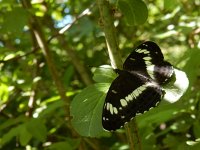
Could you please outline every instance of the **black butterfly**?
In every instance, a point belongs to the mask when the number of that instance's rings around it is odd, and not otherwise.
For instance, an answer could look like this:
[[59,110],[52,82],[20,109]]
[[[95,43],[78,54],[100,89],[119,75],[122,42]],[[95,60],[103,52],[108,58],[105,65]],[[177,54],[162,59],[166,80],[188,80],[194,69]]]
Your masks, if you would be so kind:
[[164,95],[164,92],[162,88],[164,84],[168,83],[174,73],[173,66],[169,63],[165,61],[162,53],[159,47],[155,42],[147,41],[136,48],[128,57],[125,61],[123,65],[123,70],[116,69],[116,71],[119,75],[112,83],[107,94],[103,108],[102,121],[103,128],[110,131],[113,131],[122,127],[125,123],[130,121],[136,114],[143,113],[151,108],[156,106],[160,101]]

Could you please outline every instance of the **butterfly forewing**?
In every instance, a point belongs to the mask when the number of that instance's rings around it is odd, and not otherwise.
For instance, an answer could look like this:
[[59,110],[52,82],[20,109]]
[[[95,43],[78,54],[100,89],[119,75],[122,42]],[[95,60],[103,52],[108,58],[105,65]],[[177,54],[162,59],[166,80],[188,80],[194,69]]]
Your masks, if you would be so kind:
[[126,70],[142,70],[146,71],[146,66],[155,65],[153,64],[158,64],[163,61],[163,55],[160,49],[156,43],[149,41],[146,42],[140,45],[128,56],[123,65],[123,68]]
[[161,99],[162,95],[162,91],[160,86],[154,82],[143,76],[137,75],[139,74],[134,74],[134,75],[126,71],[121,71],[119,75],[113,82],[110,87],[105,100],[103,111],[102,122],[104,129],[111,131],[113,131],[119,128],[129,121],[138,113],[143,113],[143,112],[148,110],[156,105]]
[[148,41],[138,46],[128,57],[125,61],[123,65],[124,70],[133,71],[139,71],[149,77],[157,81],[161,85],[167,82],[171,77],[173,73],[173,66],[169,63],[165,61],[162,53],[161,50],[157,44],[151,41]]

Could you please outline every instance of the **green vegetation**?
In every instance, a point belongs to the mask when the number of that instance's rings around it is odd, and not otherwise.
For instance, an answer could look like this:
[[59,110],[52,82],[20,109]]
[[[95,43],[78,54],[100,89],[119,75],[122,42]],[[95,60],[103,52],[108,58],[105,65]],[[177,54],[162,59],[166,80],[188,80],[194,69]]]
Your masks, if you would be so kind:
[[[139,149],[149,150],[154,149],[158,150],[163,149],[177,150],[196,149],[200,146],[200,38],[200,0],[194,0],[99,0],[95,1],[85,0],[34,0],[30,1],[24,0],[0,0],[0,150],[39,150],[43,149],[52,150],[95,150],[108,149],[112,150]],[[111,65],[115,68],[121,68],[123,61],[133,49],[142,41],[155,41],[161,48],[166,60],[186,73],[190,83],[187,91],[176,103],[170,103],[163,100],[159,106],[142,115],[136,117],[133,122],[126,126],[126,130],[122,129],[112,132],[104,131],[101,124],[101,114],[105,96],[110,84],[116,75],[110,66],[101,65]],[[137,133],[133,127],[137,127]]]

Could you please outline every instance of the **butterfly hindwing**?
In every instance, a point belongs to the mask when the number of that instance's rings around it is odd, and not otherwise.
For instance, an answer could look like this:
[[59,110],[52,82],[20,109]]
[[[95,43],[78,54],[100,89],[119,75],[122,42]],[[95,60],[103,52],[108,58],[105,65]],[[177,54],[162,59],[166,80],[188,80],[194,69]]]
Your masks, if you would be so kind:
[[104,105],[103,109],[102,122],[104,129],[109,130],[115,130],[119,128],[129,121],[138,113],[142,113],[148,110],[153,107],[160,101],[163,94],[160,86],[154,82],[143,76],[142,76],[135,74],[134,75],[126,71],[121,71],[119,75],[112,83],[107,94]]

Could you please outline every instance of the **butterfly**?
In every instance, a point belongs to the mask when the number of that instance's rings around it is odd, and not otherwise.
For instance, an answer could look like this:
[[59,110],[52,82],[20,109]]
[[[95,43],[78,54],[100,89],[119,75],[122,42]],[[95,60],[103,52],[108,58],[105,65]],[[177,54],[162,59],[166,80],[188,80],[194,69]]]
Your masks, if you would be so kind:
[[122,127],[125,123],[130,121],[134,117],[138,114],[141,114],[156,106],[160,102],[163,97],[165,93],[162,86],[168,83],[172,77],[174,73],[174,68],[169,62],[165,61],[161,50],[157,44],[151,41],[147,41],[136,47],[134,51],[128,56],[123,65],[123,70],[118,69],[114,70],[118,73],[118,77],[112,82],[110,87],[107,93],[103,107],[102,118],[102,124],[104,129],[110,131],[114,131]]

